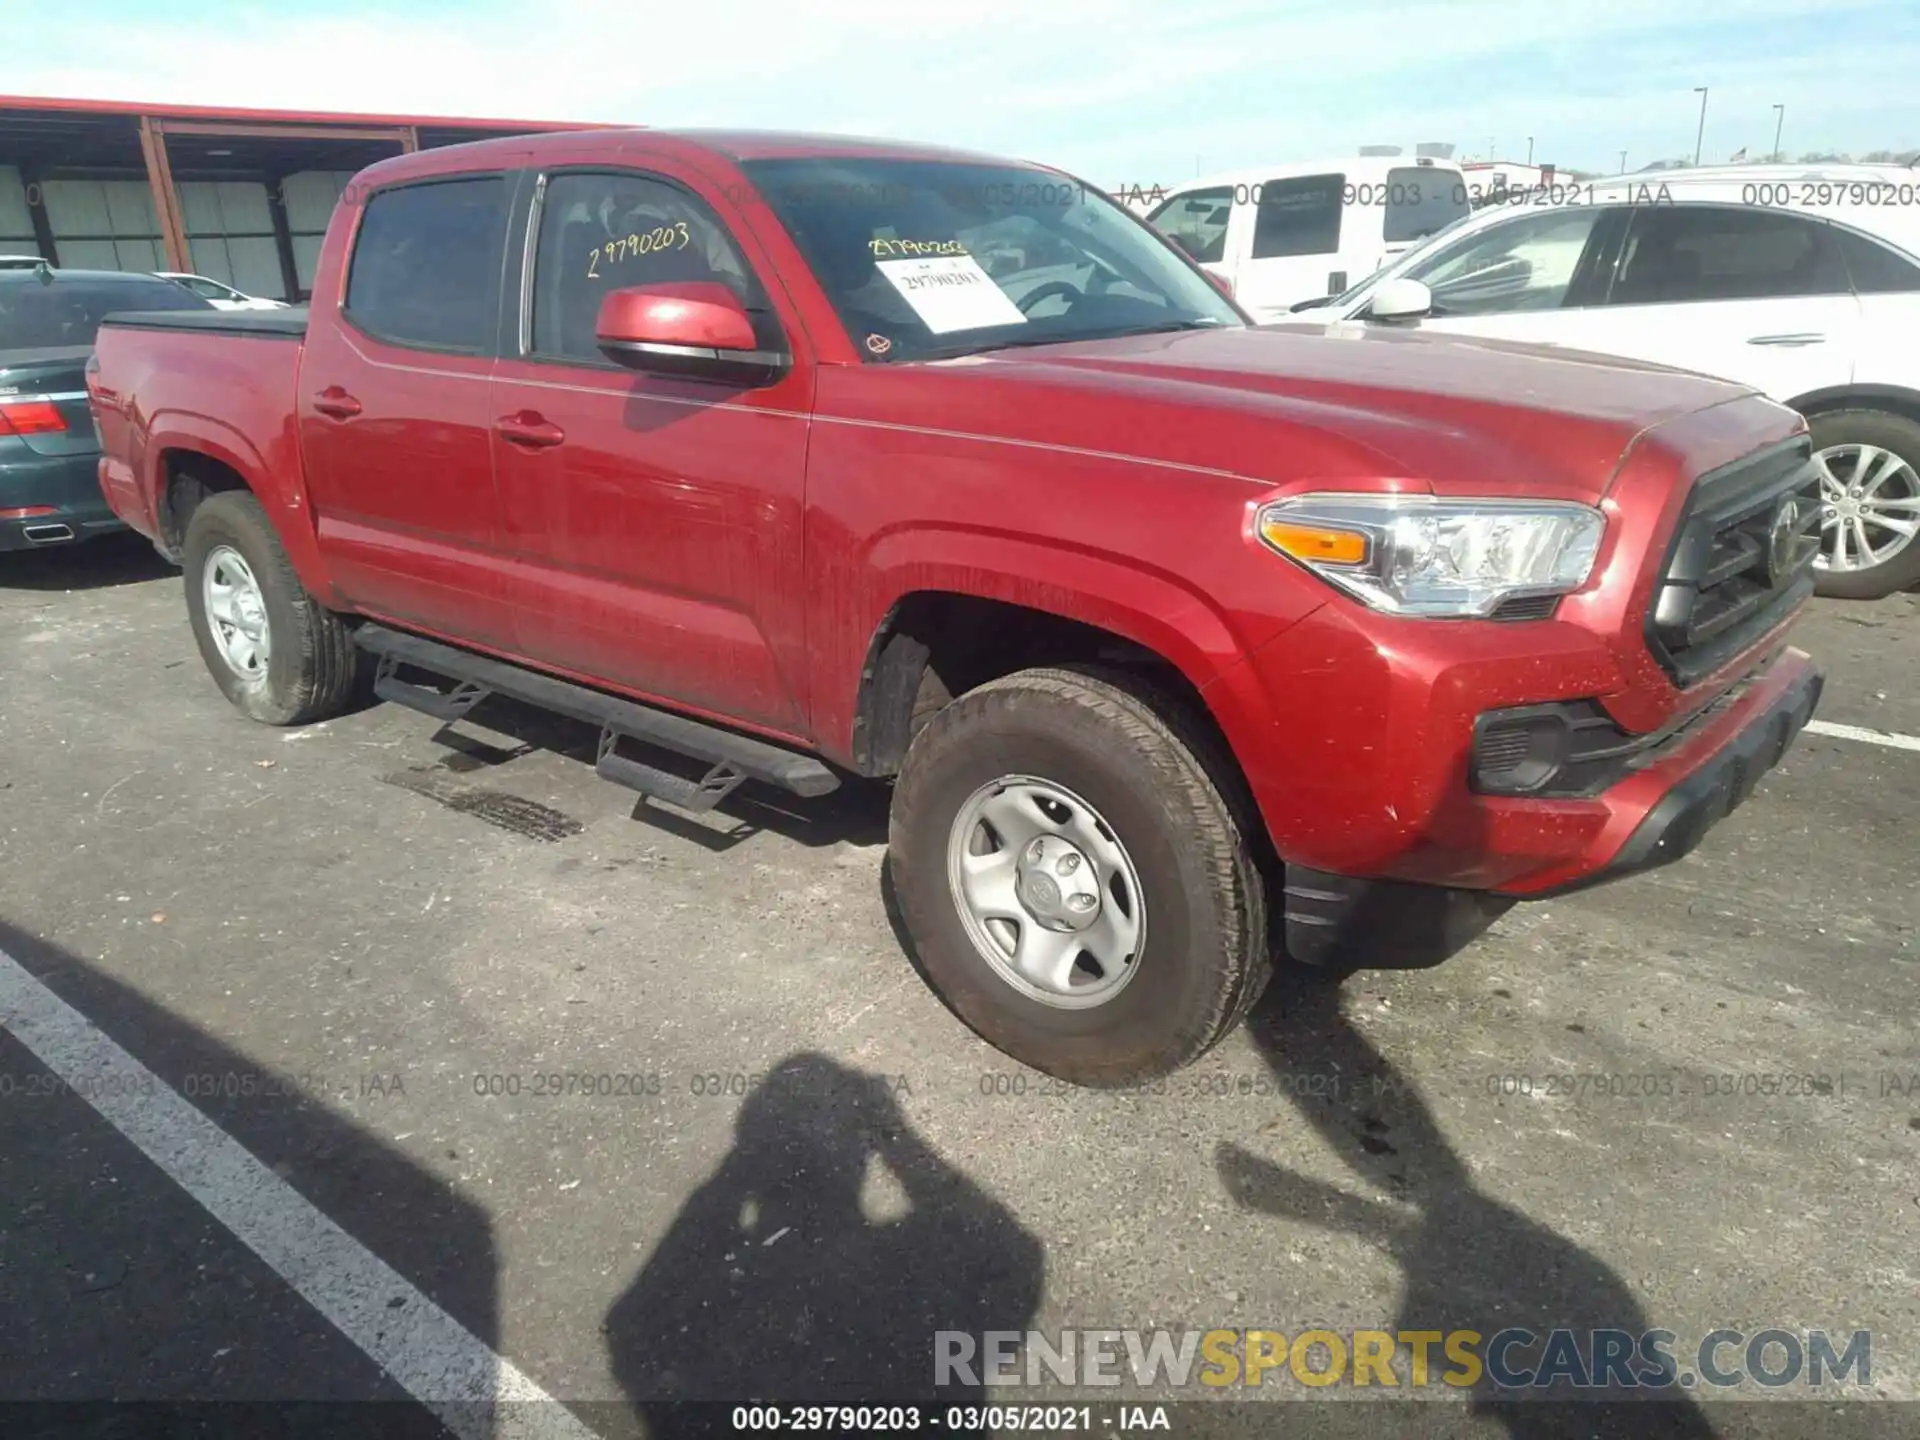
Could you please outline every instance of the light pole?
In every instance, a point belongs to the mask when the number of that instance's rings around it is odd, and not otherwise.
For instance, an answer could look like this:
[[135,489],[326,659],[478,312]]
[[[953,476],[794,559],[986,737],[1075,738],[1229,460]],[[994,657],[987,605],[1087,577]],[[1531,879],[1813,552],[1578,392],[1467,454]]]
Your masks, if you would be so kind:
[[1533,162],[1534,144],[1534,137],[1530,136],[1527,139],[1528,148],[1527,155],[1527,164],[1530,168]]
[[1772,107],[1777,113],[1775,144],[1772,153],[1772,158],[1777,162],[1783,158],[1780,152],[1781,131],[1784,119],[1784,104],[1776,104]]
[[1695,93],[1701,94],[1702,98],[1696,143],[1695,166],[1699,167],[1701,159],[1701,148],[1704,132],[1704,119],[1706,111],[1708,87],[1695,87]]
[[1626,160],[1628,151],[1623,150],[1619,152],[1620,156],[1620,173],[1624,174]]

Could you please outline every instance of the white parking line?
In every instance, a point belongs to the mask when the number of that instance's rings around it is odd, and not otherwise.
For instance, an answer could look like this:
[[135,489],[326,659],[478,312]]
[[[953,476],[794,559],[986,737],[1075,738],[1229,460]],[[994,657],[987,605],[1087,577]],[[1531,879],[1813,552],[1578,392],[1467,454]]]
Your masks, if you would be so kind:
[[1808,732],[1892,748],[1920,752],[1920,737],[1882,731],[1870,728],[1816,720],[1809,721],[1805,728]]
[[6,953],[0,950],[0,1024],[258,1256],[404,1389],[464,1440],[593,1440],[594,1433],[523,1373],[496,1353],[319,1210]]

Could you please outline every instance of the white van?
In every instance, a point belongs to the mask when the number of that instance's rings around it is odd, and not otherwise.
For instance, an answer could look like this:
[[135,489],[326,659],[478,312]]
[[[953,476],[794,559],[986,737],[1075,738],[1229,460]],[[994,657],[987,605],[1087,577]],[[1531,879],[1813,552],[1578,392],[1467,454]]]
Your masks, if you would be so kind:
[[1144,217],[1209,271],[1229,282],[1239,303],[1260,321],[1281,320],[1296,301],[1342,293],[1415,245],[1471,213],[1471,196],[1462,169],[1452,162],[1424,157],[1357,157],[1315,163],[1265,166],[1197,179],[1176,188]]

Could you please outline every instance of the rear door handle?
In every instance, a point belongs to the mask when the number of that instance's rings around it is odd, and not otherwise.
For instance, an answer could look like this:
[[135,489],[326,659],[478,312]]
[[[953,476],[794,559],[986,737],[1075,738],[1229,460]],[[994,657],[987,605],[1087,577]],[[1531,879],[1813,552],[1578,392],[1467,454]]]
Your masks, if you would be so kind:
[[321,413],[337,419],[346,419],[359,415],[362,410],[361,403],[338,386],[331,386],[319,393],[314,400],[314,408]]
[[1800,347],[1824,343],[1827,337],[1822,333],[1806,332],[1755,336],[1748,339],[1747,344],[1781,347]]
[[497,419],[495,429],[505,440],[521,445],[536,448],[556,446],[565,442],[565,433],[560,427],[548,421],[536,411],[522,411]]

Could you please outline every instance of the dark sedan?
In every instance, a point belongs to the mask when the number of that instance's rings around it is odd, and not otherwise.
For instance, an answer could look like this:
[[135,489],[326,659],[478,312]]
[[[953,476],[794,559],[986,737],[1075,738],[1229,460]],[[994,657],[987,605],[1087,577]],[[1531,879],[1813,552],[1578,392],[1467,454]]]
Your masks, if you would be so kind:
[[104,501],[97,478],[98,440],[87,403],[84,370],[102,316],[117,311],[213,309],[205,300],[173,281],[135,274],[40,267],[0,269],[0,552],[68,543],[122,528]]

